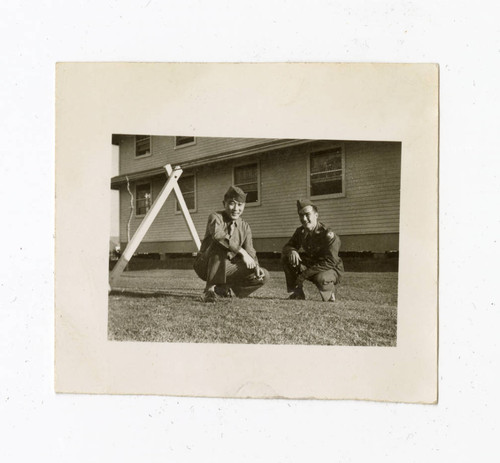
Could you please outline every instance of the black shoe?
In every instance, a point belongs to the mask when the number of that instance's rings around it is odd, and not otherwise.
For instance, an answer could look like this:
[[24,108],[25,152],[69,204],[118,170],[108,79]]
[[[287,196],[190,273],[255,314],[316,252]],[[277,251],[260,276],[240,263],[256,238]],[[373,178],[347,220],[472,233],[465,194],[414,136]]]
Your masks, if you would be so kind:
[[288,298],[290,300],[305,300],[306,298],[304,292],[302,288],[296,288]]
[[215,292],[214,290],[206,290],[203,295],[202,297],[202,301],[207,303],[211,303],[216,302],[219,298],[219,297]]
[[227,286],[220,286],[216,285],[214,290],[216,295],[222,298],[232,298],[233,296],[233,294],[231,288]]

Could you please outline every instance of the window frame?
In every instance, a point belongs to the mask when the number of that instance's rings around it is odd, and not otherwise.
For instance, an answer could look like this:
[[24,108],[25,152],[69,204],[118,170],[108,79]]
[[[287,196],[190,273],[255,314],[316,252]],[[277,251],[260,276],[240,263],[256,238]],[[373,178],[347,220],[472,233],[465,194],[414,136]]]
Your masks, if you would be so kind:
[[[196,172],[192,172],[194,173],[189,173],[185,174],[183,178],[190,177],[194,177],[194,209],[190,209],[188,206],[188,212],[193,213],[197,212],[197,177]],[[175,196],[174,212],[176,215],[181,214],[182,214],[182,210],[181,209],[177,210],[178,206],[180,207],[179,203],[177,199],[177,196]],[[182,174],[180,178],[182,178],[183,176]]]
[[[135,217],[144,217],[148,212],[151,208],[152,205],[154,201],[153,198],[153,190],[152,185],[153,187],[152,181],[142,181],[136,183],[134,188],[135,190],[134,205],[135,209],[134,211],[135,213]],[[151,203],[148,210],[143,214],[139,214],[138,212],[138,208],[137,201],[139,200],[137,192],[137,188],[145,185],[149,185],[149,190],[151,198]]]
[[[338,144],[326,147],[320,147],[310,150],[307,157],[307,190],[309,198],[318,200],[323,199],[342,198],[346,196],[346,188],[345,181],[346,183],[345,166],[345,148],[343,143]],[[330,150],[334,150],[340,148],[341,150],[341,165],[342,173],[341,177],[342,185],[342,191],[338,193],[331,193],[320,195],[312,195],[311,188],[312,184],[311,179],[311,157],[315,154],[326,152]]]
[[174,150],[180,149],[191,146],[196,145],[196,137],[193,136],[193,141],[179,145],[177,143],[177,139],[180,138],[186,138],[184,137],[178,136],[174,136]]
[[[152,137],[149,135],[135,135],[134,138],[134,154],[135,159],[141,159],[146,158],[152,156]],[[145,138],[149,139],[149,153],[147,154],[138,155],[137,152],[137,147],[138,137]]]
[[241,162],[233,165],[232,170],[232,185],[237,186],[235,182],[235,172],[236,168],[241,167],[253,165],[255,164],[257,167],[257,183],[258,201],[250,203],[247,202],[245,207],[251,207],[260,206],[262,201],[261,176],[260,160],[256,160]]

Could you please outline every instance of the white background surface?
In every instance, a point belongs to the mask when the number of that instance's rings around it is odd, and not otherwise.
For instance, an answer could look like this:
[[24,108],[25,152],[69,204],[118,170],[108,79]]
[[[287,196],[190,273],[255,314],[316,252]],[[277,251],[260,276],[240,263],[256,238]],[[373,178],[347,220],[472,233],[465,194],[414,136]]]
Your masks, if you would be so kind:
[[[500,74],[500,32],[496,2],[318,1],[234,2],[146,1],[3,2],[0,33],[2,84],[0,88],[2,141],[0,161],[4,260],[0,270],[0,460],[5,461],[301,461],[499,461],[498,447],[500,400],[498,261],[499,204],[498,149]],[[437,406],[340,401],[233,400],[156,397],[55,395],[53,391],[53,290],[54,74],[56,61],[294,61],[435,62],[441,65],[440,252],[440,398]]]

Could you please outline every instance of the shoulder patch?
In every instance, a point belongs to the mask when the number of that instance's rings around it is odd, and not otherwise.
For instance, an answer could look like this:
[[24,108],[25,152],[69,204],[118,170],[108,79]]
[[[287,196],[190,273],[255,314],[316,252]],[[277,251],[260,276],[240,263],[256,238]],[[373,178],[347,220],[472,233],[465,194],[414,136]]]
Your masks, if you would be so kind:
[[326,235],[329,239],[333,239],[335,235],[333,231],[329,230],[328,230]]

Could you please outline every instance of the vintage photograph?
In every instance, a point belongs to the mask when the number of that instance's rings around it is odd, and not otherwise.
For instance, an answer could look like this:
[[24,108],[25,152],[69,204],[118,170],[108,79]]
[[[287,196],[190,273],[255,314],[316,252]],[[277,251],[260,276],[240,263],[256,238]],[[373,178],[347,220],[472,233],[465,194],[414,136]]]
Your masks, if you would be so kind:
[[57,392],[166,395],[205,397],[353,399],[434,403],[437,399],[437,353],[438,67],[432,64],[322,63],[297,64],[207,63],[63,63],[57,67],[56,150],[55,382]]
[[399,234],[402,142],[396,141],[375,141],[207,137],[131,134],[113,134],[110,139],[112,161],[110,246],[109,253],[110,287],[108,313],[108,340],[113,341],[350,346],[397,346]]

